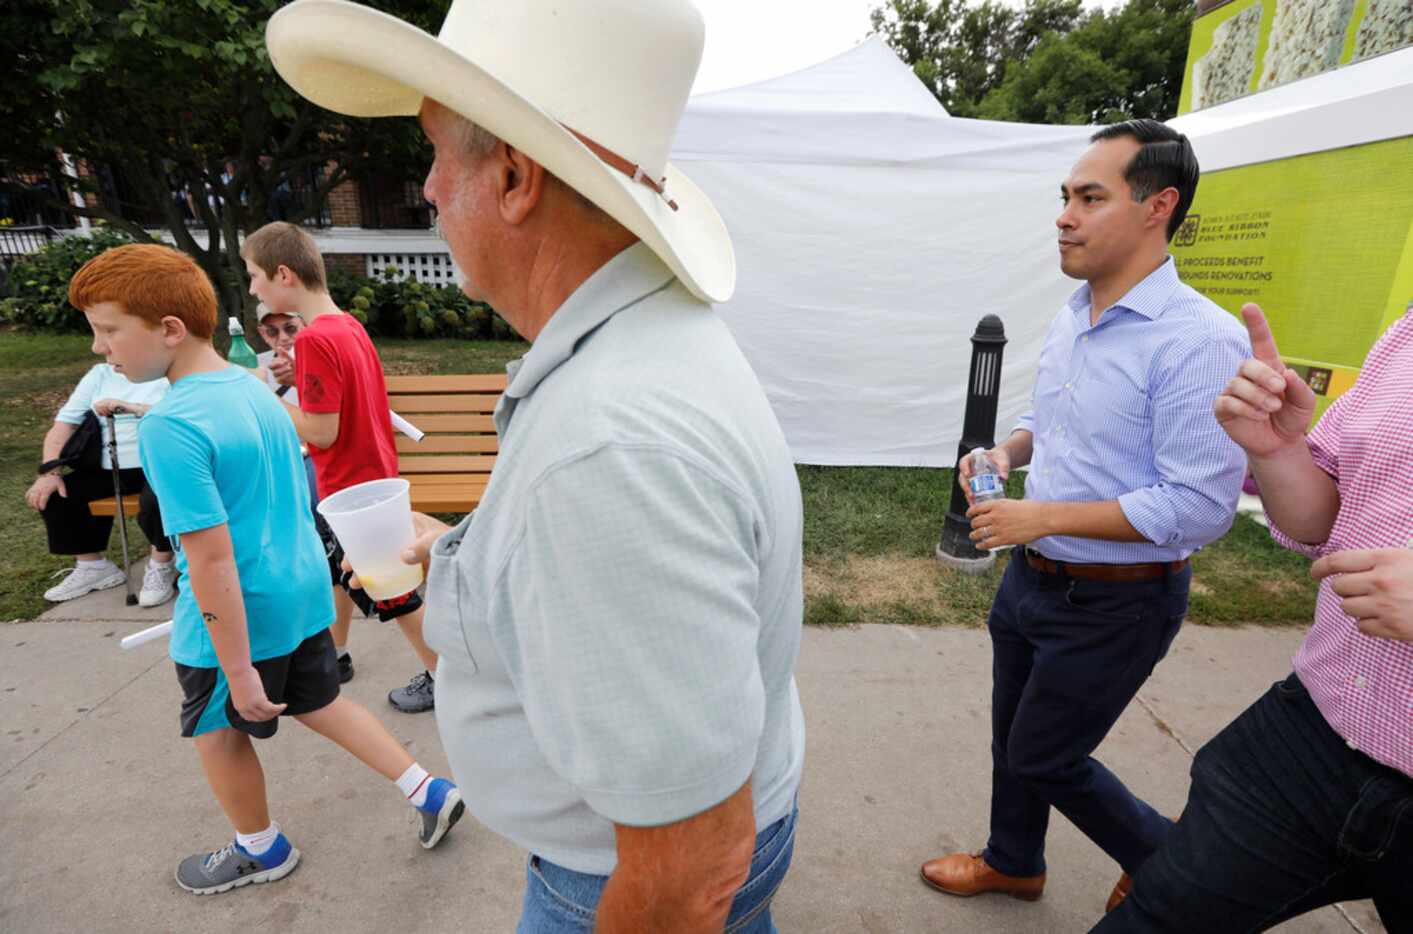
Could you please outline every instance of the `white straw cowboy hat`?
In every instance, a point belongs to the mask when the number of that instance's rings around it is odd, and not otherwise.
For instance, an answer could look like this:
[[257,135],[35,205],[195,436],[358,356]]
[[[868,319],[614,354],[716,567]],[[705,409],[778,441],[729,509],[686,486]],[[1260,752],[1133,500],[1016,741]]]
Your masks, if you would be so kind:
[[708,197],[667,160],[700,60],[705,28],[700,13],[686,0],[454,0],[437,38],[392,16],[343,0],[299,0],[277,11],[267,26],[266,41],[274,67],[299,94],[327,109],[355,117],[417,115],[425,96],[432,98],[519,149],[616,219],[652,249],[695,295],[707,301],[725,302],[734,290],[737,269],[728,231]]

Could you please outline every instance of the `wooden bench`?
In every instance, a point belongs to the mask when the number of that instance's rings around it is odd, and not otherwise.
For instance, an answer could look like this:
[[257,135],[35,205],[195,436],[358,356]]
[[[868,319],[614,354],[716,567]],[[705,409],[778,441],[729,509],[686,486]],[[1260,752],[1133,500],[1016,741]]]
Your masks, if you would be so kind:
[[491,414],[507,383],[504,373],[484,375],[387,376],[389,407],[427,434],[419,443],[397,432],[395,437],[399,458],[399,474],[409,481],[413,509],[424,513],[467,513],[477,506],[488,482],[499,449]]
[[[475,508],[484,492],[498,452],[498,440],[491,417],[496,403],[506,386],[505,374],[469,375],[386,376],[389,407],[427,434],[419,443],[395,431],[400,476],[409,481],[412,509],[430,513],[465,513]],[[116,501],[111,498],[89,504],[93,515],[116,515]],[[125,501],[125,511],[135,508],[135,496],[131,508]]]

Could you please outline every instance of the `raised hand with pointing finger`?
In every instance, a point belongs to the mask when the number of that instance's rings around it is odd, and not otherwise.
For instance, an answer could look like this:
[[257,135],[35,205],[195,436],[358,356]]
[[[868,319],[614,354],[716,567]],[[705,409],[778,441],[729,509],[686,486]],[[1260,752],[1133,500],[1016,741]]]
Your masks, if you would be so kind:
[[1270,328],[1260,307],[1249,302],[1240,310],[1251,340],[1253,357],[1245,361],[1214,404],[1216,418],[1228,435],[1252,457],[1272,456],[1285,448],[1302,444],[1316,406],[1316,395],[1296,372],[1284,366]]

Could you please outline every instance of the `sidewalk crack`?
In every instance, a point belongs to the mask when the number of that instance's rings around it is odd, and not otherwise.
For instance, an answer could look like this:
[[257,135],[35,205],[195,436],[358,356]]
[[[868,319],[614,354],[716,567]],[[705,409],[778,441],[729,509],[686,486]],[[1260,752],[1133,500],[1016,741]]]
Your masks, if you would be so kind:
[[1159,714],[1155,708],[1140,692],[1134,696],[1138,702],[1149,715],[1154,722],[1159,731],[1173,739],[1190,758],[1195,757],[1195,752],[1191,747]]
[[155,668],[168,658],[164,655],[104,697],[79,717],[64,727],[5,771],[0,773],[0,781],[2,781],[74,727],[92,715],[109,701]]
[[[1153,704],[1148,701],[1141,693],[1135,694],[1135,699],[1150,716],[1158,730],[1172,739],[1191,758],[1195,757],[1195,752],[1191,747],[1160,715]],[[1362,927],[1342,904],[1332,902],[1331,907],[1336,911],[1356,934],[1372,934],[1374,933]]]

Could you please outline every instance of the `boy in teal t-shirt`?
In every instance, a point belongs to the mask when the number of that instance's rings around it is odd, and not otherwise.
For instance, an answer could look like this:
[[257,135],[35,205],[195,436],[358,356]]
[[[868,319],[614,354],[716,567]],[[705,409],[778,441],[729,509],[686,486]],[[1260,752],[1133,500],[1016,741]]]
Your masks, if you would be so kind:
[[280,715],[291,716],[338,744],[393,782],[422,816],[421,843],[427,849],[437,844],[464,811],[457,788],[445,779],[430,777],[369,711],[339,695],[339,672],[328,627],[333,618],[324,553],[314,527],[297,434],[283,408],[260,381],[222,359],[211,346],[217,304],[208,278],[188,256],[161,245],[120,246],[88,262],[71,280],[68,299],[85,314],[95,336],[95,350],[134,383],[167,377],[173,388],[139,423],[141,464],[163,507],[163,524],[176,549],[182,588],[174,613],[170,650],[183,691],[181,734],[193,738],[213,791],[237,833],[232,844],[186,858],[176,868],[178,885],[201,895],[283,878],[301,857],[269,817],[263,773],[251,739],[274,736]]

